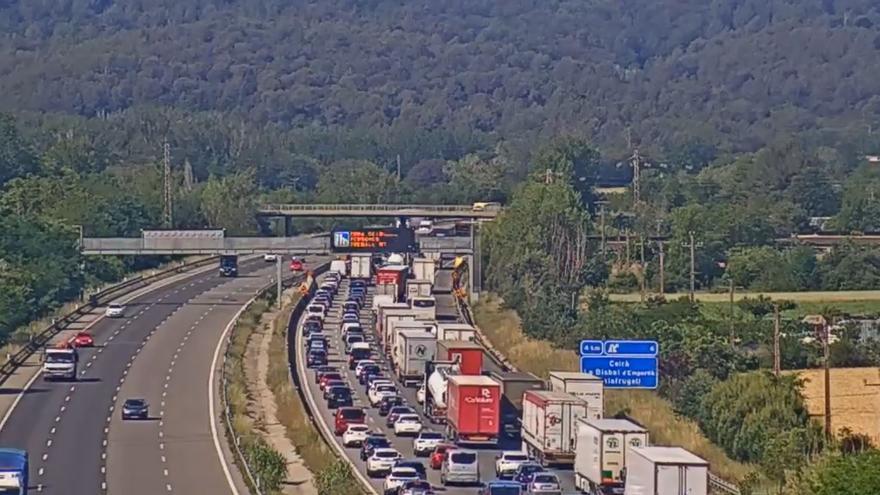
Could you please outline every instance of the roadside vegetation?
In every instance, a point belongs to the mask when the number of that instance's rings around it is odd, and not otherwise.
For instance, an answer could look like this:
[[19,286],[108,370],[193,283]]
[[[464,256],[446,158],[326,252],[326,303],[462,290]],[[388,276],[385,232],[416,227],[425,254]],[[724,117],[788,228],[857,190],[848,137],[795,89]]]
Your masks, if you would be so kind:
[[[270,307],[272,301],[264,296],[254,302],[239,318],[232,330],[232,336],[227,352],[227,358],[223,372],[227,381],[226,396],[230,411],[232,432],[227,430],[227,438],[231,445],[238,444],[260,486],[265,492],[270,494],[278,492],[287,474],[285,457],[270,447],[262,437],[254,420],[249,414],[248,405],[250,397],[245,374],[245,364],[244,359],[249,339],[259,324],[262,316]],[[239,465],[241,472],[245,472],[244,466]],[[234,460],[240,465],[237,455]]]

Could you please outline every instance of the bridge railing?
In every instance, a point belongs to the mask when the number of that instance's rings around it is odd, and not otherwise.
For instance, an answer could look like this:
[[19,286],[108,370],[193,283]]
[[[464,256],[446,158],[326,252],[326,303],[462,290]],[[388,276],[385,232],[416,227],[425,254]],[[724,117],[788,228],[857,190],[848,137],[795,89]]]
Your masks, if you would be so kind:
[[419,204],[397,204],[393,205],[387,204],[269,204],[261,207],[259,211],[264,212],[272,211],[276,212],[293,210],[308,211],[319,211],[338,210],[361,211],[367,212],[376,211],[392,212],[406,210],[426,211],[449,212],[461,212],[472,213],[492,210],[475,210],[471,205],[441,205]]

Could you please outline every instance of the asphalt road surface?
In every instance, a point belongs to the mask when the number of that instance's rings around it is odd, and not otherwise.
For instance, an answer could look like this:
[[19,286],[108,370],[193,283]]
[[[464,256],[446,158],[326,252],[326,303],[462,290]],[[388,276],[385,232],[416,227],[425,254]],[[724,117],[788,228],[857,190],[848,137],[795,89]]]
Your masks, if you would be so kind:
[[[355,407],[364,407],[367,413],[367,423],[373,430],[382,430],[405,459],[415,459],[412,448],[412,439],[408,437],[396,437],[392,428],[386,427],[385,418],[379,415],[377,409],[370,407],[364,388],[355,378],[353,371],[349,371],[340,332],[342,302],[346,301],[349,281],[344,279],[325,322],[324,330],[330,340],[329,364],[338,367],[352,387]],[[494,458],[502,450],[520,450],[521,445],[519,439],[503,439],[498,449],[478,449],[481,480],[485,482],[495,479]],[[329,409],[321,391],[314,379],[314,372],[308,370],[300,378],[306,394],[311,394],[318,409],[317,418],[327,423],[332,428],[334,410]],[[416,399],[416,388],[405,387],[397,381],[398,392],[419,412],[426,430],[443,431],[444,425],[432,425],[424,416]],[[452,494],[476,494],[480,487],[442,487],[439,472],[428,468],[428,481],[439,491]],[[364,307],[361,311],[361,324],[367,333],[376,337],[370,311],[372,304],[372,288],[369,289]],[[365,462],[360,460],[358,448],[345,448],[347,457],[359,472],[366,473]],[[575,493],[572,472],[558,472],[564,493]],[[305,349],[298,322],[296,329],[297,358],[304,365],[297,370],[304,368],[305,358]],[[393,377],[387,358],[378,352],[378,347],[374,345],[372,359],[380,362],[386,376]],[[450,314],[457,311],[451,298],[438,298],[439,313]],[[501,370],[488,356],[484,361],[485,370]],[[377,478],[370,481],[377,492],[382,493],[383,479]],[[336,441],[341,445],[341,437],[336,437]],[[417,458],[427,465],[427,459]]]
[[[118,418],[117,404],[123,397],[120,392],[134,364],[138,364],[138,384],[142,380],[163,388],[170,362],[149,361],[158,355],[153,348],[167,348],[177,335],[184,336],[197,321],[200,329],[211,325],[224,326],[248,290],[264,283],[268,263],[259,260],[240,264],[241,278],[220,278],[215,270],[194,275],[138,297],[127,303],[124,318],[102,319],[90,329],[95,341],[95,348],[81,350],[78,382],[45,382],[39,377],[24,394],[0,433],[0,446],[26,449],[30,455],[30,483],[34,492],[57,494],[100,494],[106,488],[108,441],[112,418]],[[201,431],[196,423],[208,427],[206,415],[187,417],[202,412],[193,404],[206,401],[208,375],[203,363],[213,355],[219,328],[210,334],[192,331],[186,355],[205,354],[186,358],[186,373],[177,373],[174,385],[177,395],[191,399],[167,411],[175,419],[167,418],[167,433],[179,435],[180,427],[195,433],[181,435],[192,442],[198,442]],[[139,463],[129,467],[132,478],[109,493],[148,493],[137,487],[140,479],[133,473],[149,467]],[[178,469],[201,469],[208,461],[191,463],[187,460],[179,460]],[[158,421],[131,427],[144,429],[154,427]],[[223,302],[217,298],[230,292],[237,295]],[[147,450],[154,446],[146,442],[137,448]],[[212,446],[213,463],[219,464],[216,451]],[[152,494],[169,492],[163,482],[162,491],[148,491]],[[162,471],[156,471],[152,476],[162,480]],[[175,456],[186,454],[175,449]],[[226,482],[220,476],[215,483]],[[199,476],[202,482],[210,476]],[[148,359],[135,359],[146,354]],[[144,374],[141,367],[151,370]],[[178,420],[187,415],[186,422]]]

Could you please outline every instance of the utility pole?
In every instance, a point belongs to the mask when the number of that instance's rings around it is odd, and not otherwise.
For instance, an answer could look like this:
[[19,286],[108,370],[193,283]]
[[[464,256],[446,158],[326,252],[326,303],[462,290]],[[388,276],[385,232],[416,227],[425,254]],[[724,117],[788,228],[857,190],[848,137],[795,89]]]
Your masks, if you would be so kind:
[[824,361],[824,379],[825,431],[826,441],[830,443],[833,438],[831,419],[831,397],[830,374],[830,345],[829,341],[830,333],[830,322],[826,320],[824,323],[824,337],[823,341]]
[[633,153],[631,158],[631,162],[633,169],[633,192],[634,204],[637,205],[641,201],[640,194],[640,179],[641,157],[638,148],[636,148]]
[[779,377],[781,372],[780,327],[780,318],[779,305],[774,303],[774,327],[773,350],[773,368],[775,376]]
[[163,147],[163,194],[164,198],[163,221],[164,227],[169,229],[173,227],[172,204],[173,198],[171,170],[170,153],[170,146],[166,137]]
[[659,292],[662,297],[665,293],[665,260],[664,245],[662,240],[658,240],[659,252]]
[[690,293],[689,291],[690,301],[693,303],[695,300],[695,247],[694,232],[690,230],[688,234],[689,236],[690,264]]
[[640,299],[643,304],[645,302],[646,294],[646,273],[645,252],[644,237],[640,234],[639,238],[640,246],[640,260],[641,272],[640,295]]

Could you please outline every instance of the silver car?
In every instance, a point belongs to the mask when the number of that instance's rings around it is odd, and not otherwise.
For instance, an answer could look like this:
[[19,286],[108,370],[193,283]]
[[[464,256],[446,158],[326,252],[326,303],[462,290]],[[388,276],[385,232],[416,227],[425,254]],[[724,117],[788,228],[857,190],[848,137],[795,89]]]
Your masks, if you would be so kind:
[[480,483],[480,476],[477,451],[461,449],[456,449],[451,451],[445,458],[441,466],[441,482],[444,486],[454,484],[471,484],[476,485]]
[[561,486],[559,480],[555,474],[547,472],[540,472],[534,474],[527,486],[527,493],[531,494],[562,495]]

